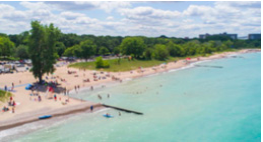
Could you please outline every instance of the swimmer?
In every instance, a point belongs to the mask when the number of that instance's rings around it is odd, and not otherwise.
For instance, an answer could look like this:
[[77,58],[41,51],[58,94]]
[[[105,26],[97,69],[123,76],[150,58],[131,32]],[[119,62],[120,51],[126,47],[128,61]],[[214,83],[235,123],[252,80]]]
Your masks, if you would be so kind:
[[102,99],[102,98],[98,93],[98,97],[101,101]]
[[119,112],[119,116],[121,116],[121,112]]
[[90,108],[91,111],[93,111],[93,105],[91,105]]
[[108,94],[107,97],[110,98],[110,94]]

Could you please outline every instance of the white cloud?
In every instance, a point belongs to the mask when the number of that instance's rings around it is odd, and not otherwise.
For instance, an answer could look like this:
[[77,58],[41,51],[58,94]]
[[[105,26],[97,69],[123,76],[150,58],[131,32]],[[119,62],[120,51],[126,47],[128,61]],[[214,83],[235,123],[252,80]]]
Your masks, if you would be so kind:
[[133,9],[124,8],[126,9],[120,9],[118,10],[121,14],[122,15],[129,19],[140,19],[151,18],[168,19],[175,18],[180,16],[180,12],[176,11],[172,11],[157,9],[155,9],[151,7],[137,7]]
[[130,2],[125,1],[121,2],[123,1],[46,1],[45,3],[48,5],[55,7],[59,10],[70,10],[75,11],[88,10],[97,9],[101,9],[107,12],[110,12],[115,9],[122,8],[130,7],[131,6]]
[[64,12],[61,12],[60,14],[61,16],[66,18],[68,20],[73,20],[78,18],[79,17],[85,17],[85,14],[80,13],[76,13],[68,11]]
[[184,12],[183,10],[183,14],[187,16],[201,16],[211,14],[215,15],[216,13],[217,15],[217,11],[213,8],[208,6],[206,6],[190,5]]
[[[66,33],[88,34],[101,35],[119,35],[123,36],[130,35],[141,35],[155,37],[162,35],[177,37],[183,37],[187,36],[192,37],[202,33],[220,33],[225,32],[242,34],[257,33],[261,31],[261,9],[258,5],[259,2],[215,2],[213,6],[197,5],[191,5],[183,11],[159,9],[148,6],[130,7],[132,6],[130,2],[87,2],[83,1],[79,2],[70,1],[60,2],[48,2],[21,2],[19,3],[27,9],[25,10],[18,10],[13,6],[5,4],[0,4],[0,31],[8,34],[19,33],[30,29],[30,22],[33,20],[39,20],[44,24],[48,24],[52,23]],[[96,18],[92,12],[100,11],[100,14],[105,14],[104,19]],[[147,5],[146,1],[141,5]],[[91,10],[96,9],[96,11]]]
[[107,20],[113,20],[115,18],[111,16],[110,16],[105,19]]
[[6,11],[12,11],[16,9],[12,6],[4,4],[0,4],[0,12],[2,13]]
[[42,9],[49,10],[53,8],[48,5],[42,2],[31,2],[23,1],[19,3],[21,4],[20,5],[24,6],[24,7],[29,9],[32,10],[37,10]]
[[218,1],[214,3],[216,4],[215,5],[218,7],[220,6],[225,7],[229,7],[244,8],[261,8],[261,2],[259,1]]

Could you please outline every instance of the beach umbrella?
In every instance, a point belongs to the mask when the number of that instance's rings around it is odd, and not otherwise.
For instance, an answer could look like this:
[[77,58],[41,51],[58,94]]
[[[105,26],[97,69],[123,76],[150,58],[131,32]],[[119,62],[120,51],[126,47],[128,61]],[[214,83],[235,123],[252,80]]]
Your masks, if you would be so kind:
[[190,60],[192,59],[188,57],[187,59],[186,57],[186,60]]

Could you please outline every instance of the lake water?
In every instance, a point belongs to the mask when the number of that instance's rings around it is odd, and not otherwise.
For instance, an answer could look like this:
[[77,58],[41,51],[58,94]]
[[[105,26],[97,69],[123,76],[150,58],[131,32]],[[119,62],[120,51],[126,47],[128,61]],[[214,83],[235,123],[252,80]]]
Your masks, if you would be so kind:
[[[53,124],[43,123],[28,124],[23,127],[13,129],[13,131],[34,127],[38,130],[23,134],[13,134],[12,141],[19,142],[39,142],[44,141],[53,142],[57,141],[100,142],[146,142],[144,141],[167,142],[177,141],[184,142],[210,142],[261,141],[261,53],[251,53],[246,54],[236,55],[243,58],[228,58],[204,62],[198,65],[222,66],[222,68],[195,67],[156,75],[133,80],[121,84],[92,91],[85,91],[75,96],[75,97],[129,109],[144,113],[144,115],[138,115],[130,113],[121,112],[121,116],[118,115],[119,111],[111,109],[105,109],[92,114],[84,113],[62,118]],[[110,113],[114,118],[106,118],[101,116],[106,113]],[[104,99],[98,100],[97,94],[101,95]],[[106,98],[109,92],[111,98]],[[41,125],[39,130],[37,125]]]

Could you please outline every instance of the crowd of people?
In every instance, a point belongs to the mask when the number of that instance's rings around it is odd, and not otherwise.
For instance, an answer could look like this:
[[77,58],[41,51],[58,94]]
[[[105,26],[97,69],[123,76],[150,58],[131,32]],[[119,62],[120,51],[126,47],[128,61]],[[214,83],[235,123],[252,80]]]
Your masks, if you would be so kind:
[[17,105],[15,101],[14,102],[12,95],[9,99],[7,108],[5,105],[2,109],[2,112],[6,112],[10,110],[9,107],[11,107],[12,113],[15,113],[15,106]]

